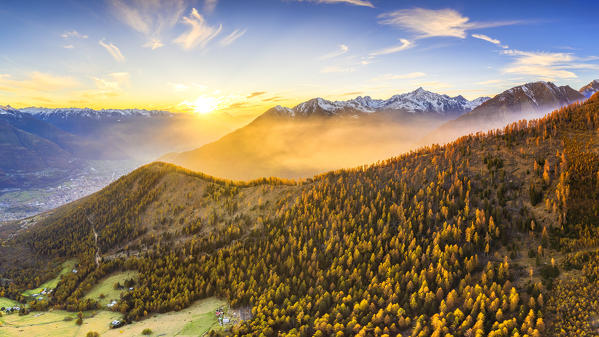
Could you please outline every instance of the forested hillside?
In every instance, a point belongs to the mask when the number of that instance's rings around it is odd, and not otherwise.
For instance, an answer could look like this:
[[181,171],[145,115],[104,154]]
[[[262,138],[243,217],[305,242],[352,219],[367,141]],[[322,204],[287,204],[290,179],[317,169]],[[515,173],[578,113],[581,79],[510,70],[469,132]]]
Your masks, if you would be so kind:
[[234,307],[249,307],[253,316],[225,333],[232,335],[343,336],[598,336],[593,321],[598,309],[599,282],[599,94],[582,104],[576,103],[539,120],[518,122],[493,132],[466,136],[448,145],[428,147],[366,167],[331,172],[300,183],[271,179],[245,183],[226,182],[160,163],[141,168],[94,195],[56,211],[41,222],[19,229],[3,241],[1,268],[5,296],[18,297],[19,289],[49,278],[33,263],[28,267],[13,263],[25,254],[40,263],[78,256],[78,271],[63,278],[50,301],[31,302],[33,308],[61,307],[75,311],[95,307],[93,300],[83,300],[84,291],[112,269],[135,269],[140,272],[139,282],[115,307],[129,320],[139,320],[153,313],[182,309],[195,300],[211,296],[223,297]]

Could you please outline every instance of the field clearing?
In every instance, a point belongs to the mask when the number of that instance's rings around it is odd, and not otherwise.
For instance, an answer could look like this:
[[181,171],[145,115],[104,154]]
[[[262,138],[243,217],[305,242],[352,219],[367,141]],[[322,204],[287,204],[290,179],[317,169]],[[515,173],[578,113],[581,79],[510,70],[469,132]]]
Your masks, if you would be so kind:
[[18,302],[8,298],[2,297],[0,297],[0,308],[3,307],[24,306],[22,304]]
[[127,325],[121,328],[111,330],[105,333],[101,333],[101,337],[132,336],[140,336],[143,329],[148,328],[153,331],[152,336],[191,336],[195,337],[200,336],[217,325],[217,320],[215,314],[217,308],[226,306],[226,302],[216,298],[207,298],[196,302],[191,306],[178,312],[173,312],[156,315],[142,321]]
[[[126,271],[124,272],[120,272],[114,273],[106,277],[101,280],[88,292],[84,298],[88,298],[95,299],[103,307],[104,307],[113,300],[120,300],[120,296],[123,291],[126,291],[126,289],[114,289],[114,285],[117,281],[123,286],[125,279],[138,279],[138,272],[134,271]],[[104,294],[104,299],[100,298],[100,294]]]
[[[19,336],[38,337],[85,337],[88,332],[93,331],[98,332],[102,337],[109,336],[142,336],[141,332],[148,327],[153,331],[152,336],[201,336],[212,328],[218,328],[215,312],[217,308],[226,307],[226,302],[216,298],[207,298],[196,302],[191,306],[178,312],[172,312],[155,315],[143,321],[137,322],[115,329],[109,327],[110,322],[123,316],[119,313],[110,311],[85,312],[82,326],[77,326],[75,322],[77,313],[58,310],[46,312],[33,312],[22,317],[17,314],[5,315],[0,318],[0,337],[15,337]],[[74,318],[69,321],[64,321],[65,317]]]
[[25,296],[29,296],[35,294],[40,294],[44,288],[51,289],[56,288],[57,285],[60,279],[60,276],[67,273],[67,272],[71,272],[76,263],[76,260],[73,259],[65,261],[62,265],[62,268],[59,274],[54,278],[44,283],[37,288],[24,291],[22,294]]
[[[76,313],[69,312],[58,310],[46,312],[33,312],[28,315],[20,316],[17,314],[4,315],[0,320],[0,337],[26,336],[31,337],[57,337],[61,336],[84,337],[90,331],[94,331],[99,332],[101,336],[110,329],[109,324],[113,319],[119,319],[122,315],[118,313],[107,311],[99,311],[92,317],[84,318],[83,323],[80,327],[75,323],[76,317]],[[74,319],[68,321],[64,321],[65,317],[70,317]],[[91,316],[93,313],[87,313],[84,317]]]

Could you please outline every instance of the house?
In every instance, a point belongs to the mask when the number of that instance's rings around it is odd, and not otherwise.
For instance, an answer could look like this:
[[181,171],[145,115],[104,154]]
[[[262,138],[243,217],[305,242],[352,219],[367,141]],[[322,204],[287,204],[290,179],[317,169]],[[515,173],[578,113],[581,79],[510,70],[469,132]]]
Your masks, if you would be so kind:
[[226,324],[230,323],[230,319],[228,318],[223,318],[222,322],[224,323],[222,324]]
[[113,320],[111,323],[111,328],[117,328],[122,326],[123,324],[123,322],[119,320]]
[[73,273],[77,273],[78,272],[77,269],[73,269],[72,271]]

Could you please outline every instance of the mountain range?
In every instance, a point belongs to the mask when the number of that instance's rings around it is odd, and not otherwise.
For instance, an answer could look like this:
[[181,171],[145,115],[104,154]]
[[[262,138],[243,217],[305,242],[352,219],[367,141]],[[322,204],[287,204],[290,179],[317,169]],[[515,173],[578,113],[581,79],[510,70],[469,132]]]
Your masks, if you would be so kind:
[[470,101],[461,96],[452,97],[431,92],[421,88],[385,99],[374,99],[369,96],[361,96],[345,101],[332,101],[321,98],[314,98],[290,108],[278,106],[271,108],[248,124],[227,134],[231,121],[179,114],[159,110],[125,109],[54,108],[32,107],[17,110],[9,106],[0,108],[0,118],[4,135],[0,140],[4,162],[0,167],[0,188],[36,185],[44,181],[53,182],[64,179],[68,171],[84,165],[86,160],[133,159],[143,163],[157,158],[193,169],[233,179],[250,179],[266,176],[276,176],[293,178],[306,177],[328,170],[365,164],[404,152],[424,144],[447,141],[466,133],[495,128],[522,118],[534,118],[558,107],[581,100],[599,90],[599,81],[594,81],[577,91],[567,86],[559,87],[549,82],[530,83],[510,89],[492,98],[482,97]]
[[433,115],[444,118],[449,118],[460,115],[471,110],[486,101],[490,97],[481,97],[470,101],[461,96],[451,97],[427,91],[421,87],[411,92],[392,96],[388,99],[373,99],[369,96],[359,96],[354,99],[343,101],[331,101],[321,98],[315,98],[302,103],[292,108],[277,106],[269,110],[260,117],[287,117],[296,118],[319,117],[349,117],[354,118],[371,115],[376,113],[387,112],[398,114],[423,115]]
[[[321,98],[315,98],[299,104],[292,108],[277,106],[268,110],[246,126],[235,131],[214,142],[190,151],[165,155],[161,160],[195,170],[218,176],[244,180],[267,176],[275,176],[289,178],[307,177],[317,173],[342,167],[351,167],[373,162],[428,144],[445,142],[469,133],[502,127],[506,124],[523,118],[530,119],[539,117],[552,110],[586,98],[583,94],[567,86],[559,87],[550,82],[534,82],[511,88],[491,98],[483,97],[470,101],[461,96],[451,97],[427,91],[422,88],[384,100],[361,96],[347,101],[331,101]],[[580,90],[590,92],[596,89],[592,87]]]

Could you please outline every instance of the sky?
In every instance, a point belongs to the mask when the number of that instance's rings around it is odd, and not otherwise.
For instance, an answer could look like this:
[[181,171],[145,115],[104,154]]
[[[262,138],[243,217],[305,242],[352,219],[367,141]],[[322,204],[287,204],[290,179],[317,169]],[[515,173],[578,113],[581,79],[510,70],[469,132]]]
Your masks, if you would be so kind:
[[257,115],[274,105],[293,106],[314,96],[334,100],[350,99],[359,95],[385,98],[421,87],[434,92],[473,99],[480,96],[492,96],[511,87],[531,81],[544,80],[578,89],[599,76],[599,22],[596,18],[599,2],[570,0],[519,1],[337,0],[151,0],[41,1],[3,0],[0,5],[0,104],[19,108],[30,106],[112,108],[142,108],[206,114]]

